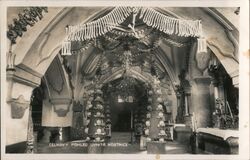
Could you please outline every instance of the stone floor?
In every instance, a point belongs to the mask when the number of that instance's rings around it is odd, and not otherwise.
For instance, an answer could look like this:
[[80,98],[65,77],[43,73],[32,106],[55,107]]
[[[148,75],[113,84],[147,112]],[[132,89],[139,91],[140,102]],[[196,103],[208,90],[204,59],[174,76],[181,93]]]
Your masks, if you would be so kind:
[[[105,154],[126,154],[147,154],[147,152],[145,149],[144,151],[140,150],[140,148],[139,143],[130,143],[131,139],[131,136],[129,132],[115,132],[117,133],[112,133],[112,137],[106,145],[103,150],[104,155]],[[79,141],[75,142],[70,142],[58,144],[38,143],[37,146],[37,153],[87,153],[87,143]],[[179,143],[175,141],[168,141],[166,147],[165,146],[166,154],[191,154],[190,147],[187,146]]]

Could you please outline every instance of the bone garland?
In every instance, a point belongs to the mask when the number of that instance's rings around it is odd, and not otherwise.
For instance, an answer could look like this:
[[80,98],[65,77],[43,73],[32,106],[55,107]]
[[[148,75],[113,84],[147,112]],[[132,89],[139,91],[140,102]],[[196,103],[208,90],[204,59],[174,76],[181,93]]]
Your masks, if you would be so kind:
[[[200,24],[199,26],[199,34],[201,35],[197,40],[197,53],[206,53],[207,51],[207,45],[205,37],[203,37],[202,28]],[[201,23],[200,21],[199,23]]]
[[75,40],[83,41],[88,39],[92,39],[104,34],[108,32],[113,29],[113,27],[121,23],[130,15],[131,11],[132,10],[128,9],[130,7],[117,7],[109,13],[103,17],[99,19],[86,24],[82,24],[74,26],[70,26],[69,33],[67,39],[71,41],[77,41]]
[[[179,36],[188,37],[198,37],[197,41],[198,43],[197,49],[197,53],[206,52],[207,52],[207,48],[206,39],[203,37],[202,32],[202,27],[200,19],[195,21],[191,20],[186,20],[169,17],[151,8],[142,8],[140,13],[139,18],[142,19],[145,24],[152,27],[157,29],[165,33],[170,35],[175,34]],[[176,46],[181,47],[181,45],[168,41],[172,44]]]
[[[180,36],[185,36],[198,37],[202,36],[200,34],[201,24],[199,20],[194,21],[192,20],[187,20],[172,18],[161,13],[151,8],[140,8],[141,10],[139,17],[148,25],[152,27],[162,31],[168,34],[176,34]],[[105,16],[99,19],[86,24],[82,24],[75,26],[70,26],[69,31],[68,40],[72,41],[79,40],[83,40],[95,38],[108,32],[113,29],[113,27],[121,23],[133,12],[134,8],[126,7],[117,7]]]
[[71,42],[66,40],[64,40],[62,44],[62,51],[61,49],[62,55],[71,55]]
[[171,34],[175,34],[181,36],[185,36],[185,37],[189,36],[194,37],[198,37],[202,36],[200,34],[201,24],[199,20],[194,21],[192,20],[186,20],[173,18],[165,15],[151,8],[142,8],[140,14],[139,18],[142,19],[145,24],[147,24],[147,25],[160,30],[163,30],[164,33]]
[[198,44],[198,52],[206,51],[206,41],[202,36],[202,28],[200,20],[192,21],[194,20],[186,20],[173,18],[165,15],[157,11],[152,8],[138,7],[139,8],[131,7],[117,7],[111,11],[111,12],[99,19],[85,24],[80,24],[75,26],[71,26],[67,27],[68,29],[67,36],[63,43],[62,54],[65,55],[70,55],[71,46],[70,41],[83,41],[96,38],[97,37],[103,35],[112,30],[118,25],[120,24],[131,14],[138,11],[140,9],[139,19],[142,19],[145,24],[152,27],[157,29],[165,33],[170,35],[174,34],[179,36],[190,37],[199,37]]
[[197,53],[206,53],[207,52],[207,48],[206,39],[203,37],[199,38],[197,40],[198,43],[197,46]]
[[89,48],[92,44],[93,43],[89,42],[86,44],[81,48],[77,50],[71,50],[72,55],[73,54],[76,54],[81,53]]
[[129,16],[131,12],[132,11],[127,8],[129,7],[117,7],[105,16],[99,19],[86,24],[81,24],[74,26],[70,26],[66,27],[66,32],[67,36],[63,42],[62,45],[62,55],[71,55],[71,41],[82,41],[95,38],[108,32],[112,30],[114,26],[115,26],[121,23]]

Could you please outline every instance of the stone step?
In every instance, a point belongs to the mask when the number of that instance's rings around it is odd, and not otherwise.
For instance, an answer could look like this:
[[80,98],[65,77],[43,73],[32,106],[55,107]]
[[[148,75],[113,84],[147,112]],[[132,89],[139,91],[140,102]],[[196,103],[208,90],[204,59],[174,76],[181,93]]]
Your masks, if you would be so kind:
[[110,142],[115,142],[126,143],[127,141],[127,143],[131,141],[131,133],[129,132],[113,132],[112,131],[111,136]]

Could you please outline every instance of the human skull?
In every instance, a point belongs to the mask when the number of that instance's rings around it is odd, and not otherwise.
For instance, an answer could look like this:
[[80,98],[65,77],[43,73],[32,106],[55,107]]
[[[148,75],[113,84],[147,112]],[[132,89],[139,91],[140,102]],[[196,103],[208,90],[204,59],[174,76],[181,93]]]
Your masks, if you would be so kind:
[[96,125],[100,125],[101,124],[101,120],[98,119],[96,123],[98,124]]
[[152,102],[152,98],[148,98],[148,102]]
[[100,137],[96,137],[95,139],[96,141],[100,141],[102,139]]
[[164,138],[159,138],[160,143],[161,142],[164,142]]
[[161,131],[160,129],[160,133],[163,135],[165,135],[166,134],[165,130],[162,129]]
[[89,128],[85,128],[85,133],[88,134]]
[[159,123],[160,126],[165,126],[164,120],[163,122],[162,119]]
[[96,131],[97,134],[101,134],[101,129],[99,127]]
[[163,113],[161,112],[159,112],[158,116],[161,118],[163,118]]
[[161,103],[163,101],[161,97],[158,97],[157,100],[157,102]]
[[149,104],[147,107],[147,111],[148,109],[149,111],[153,109],[152,108]]
[[148,95],[153,95],[153,91],[151,90],[149,90],[148,93]]
[[156,89],[156,93],[160,95],[162,94],[161,90],[159,88],[157,91]]
[[157,107],[158,110],[163,110],[163,107],[160,103]]
[[151,117],[151,114],[149,113],[147,113],[146,117],[149,118]]

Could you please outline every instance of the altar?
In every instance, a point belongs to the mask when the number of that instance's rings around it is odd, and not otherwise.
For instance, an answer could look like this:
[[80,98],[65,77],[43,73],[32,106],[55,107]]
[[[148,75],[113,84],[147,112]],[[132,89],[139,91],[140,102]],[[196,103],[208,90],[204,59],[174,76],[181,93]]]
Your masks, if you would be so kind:
[[228,130],[230,129],[225,130],[216,128],[198,128],[196,134],[196,144],[198,145],[197,147],[202,150],[209,153],[220,154],[238,154],[239,135],[239,131],[237,130]]

